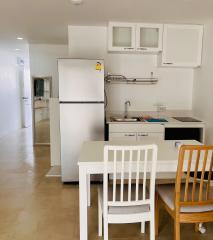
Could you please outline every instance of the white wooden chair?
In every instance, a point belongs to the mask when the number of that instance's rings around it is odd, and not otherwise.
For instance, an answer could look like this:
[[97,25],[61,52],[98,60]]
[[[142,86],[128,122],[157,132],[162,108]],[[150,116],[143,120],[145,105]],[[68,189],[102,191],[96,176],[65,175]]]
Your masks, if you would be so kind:
[[[102,222],[104,219],[104,240],[108,240],[108,224],[115,223],[121,224],[122,223],[132,223],[141,222],[141,231],[143,231],[145,221],[150,221],[150,240],[155,240],[155,219],[154,214],[155,206],[155,178],[156,172],[157,150],[157,145],[145,145],[143,146],[104,146],[104,176],[103,187],[100,187],[98,193],[99,227],[99,236],[102,236]],[[109,173],[113,173],[113,182],[110,186],[108,182],[108,177]],[[146,188],[147,173],[149,173],[150,181],[149,192]],[[128,184],[124,185],[124,175],[128,173]],[[143,179],[143,184],[139,184],[139,179]]]

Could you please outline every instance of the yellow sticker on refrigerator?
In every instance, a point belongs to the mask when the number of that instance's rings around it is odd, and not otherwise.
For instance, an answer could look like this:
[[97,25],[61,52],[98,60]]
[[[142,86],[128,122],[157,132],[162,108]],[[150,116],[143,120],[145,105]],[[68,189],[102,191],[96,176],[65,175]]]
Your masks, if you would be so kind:
[[101,71],[102,69],[102,64],[99,62],[97,62],[96,65],[96,69],[97,71]]

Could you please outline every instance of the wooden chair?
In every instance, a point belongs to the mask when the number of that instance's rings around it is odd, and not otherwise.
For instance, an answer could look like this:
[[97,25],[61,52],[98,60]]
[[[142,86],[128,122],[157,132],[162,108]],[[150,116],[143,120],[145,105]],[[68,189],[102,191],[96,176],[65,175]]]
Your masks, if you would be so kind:
[[[102,222],[104,219],[104,240],[108,240],[108,223],[132,223],[141,222],[141,229],[143,230],[145,220],[146,221],[150,221],[150,239],[155,240],[155,221],[154,217],[155,185],[156,164],[157,158],[157,145],[146,145],[144,146],[105,146],[104,151],[104,173],[103,188],[100,187],[98,193],[99,227],[99,236],[102,236]],[[150,179],[149,192],[146,188],[147,172],[150,172]],[[112,186],[108,182],[108,177],[109,173],[113,173]],[[124,175],[128,173],[128,184],[124,185]],[[140,178],[143,178],[143,184],[139,184]]]
[[[188,223],[213,222],[213,198],[212,189],[210,185],[212,173],[213,163],[213,146],[202,146],[204,145],[188,146],[186,145],[181,147],[179,154],[179,157],[175,185],[161,185],[156,187],[156,235],[158,235],[159,215],[159,203],[162,203],[166,210],[171,215],[174,220],[174,240],[180,240],[180,223]],[[200,166],[202,170],[200,179],[197,178],[197,174]],[[208,177],[205,181],[204,176],[206,173]],[[185,175],[184,179],[181,177]]]

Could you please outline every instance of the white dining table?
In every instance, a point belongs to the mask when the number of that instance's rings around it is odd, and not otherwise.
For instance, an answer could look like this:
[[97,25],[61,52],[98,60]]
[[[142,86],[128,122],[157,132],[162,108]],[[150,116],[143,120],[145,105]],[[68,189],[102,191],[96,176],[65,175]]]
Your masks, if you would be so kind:
[[[177,169],[178,157],[179,149],[175,146],[175,142],[179,141],[183,144],[188,145],[200,145],[201,143],[197,141],[193,140],[180,140],[182,141],[150,139],[152,138],[142,141],[92,141],[84,142],[82,146],[78,163],[79,169],[79,197],[80,219],[80,240],[88,240],[88,219],[87,208],[90,204],[90,174],[103,174],[104,170],[103,151],[105,145],[136,145],[157,144],[158,148],[157,166],[156,171],[158,173],[175,173]],[[184,170],[187,170],[187,162],[183,167]],[[111,169],[113,172],[113,161]],[[110,171],[110,165],[109,167],[109,173]]]

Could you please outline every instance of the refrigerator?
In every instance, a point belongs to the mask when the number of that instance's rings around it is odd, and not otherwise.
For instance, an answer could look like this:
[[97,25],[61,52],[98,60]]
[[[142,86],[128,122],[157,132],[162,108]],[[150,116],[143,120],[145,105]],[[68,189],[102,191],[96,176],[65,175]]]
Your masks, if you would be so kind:
[[104,140],[104,122],[105,118],[104,101],[104,60],[70,59],[58,59],[59,86],[60,120],[60,133],[61,155],[61,160],[62,182],[78,182],[79,180],[78,165],[77,164],[83,142],[88,141],[93,141]]

